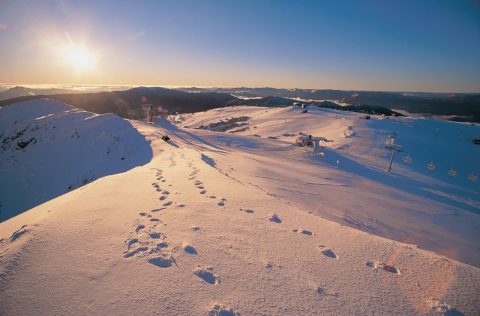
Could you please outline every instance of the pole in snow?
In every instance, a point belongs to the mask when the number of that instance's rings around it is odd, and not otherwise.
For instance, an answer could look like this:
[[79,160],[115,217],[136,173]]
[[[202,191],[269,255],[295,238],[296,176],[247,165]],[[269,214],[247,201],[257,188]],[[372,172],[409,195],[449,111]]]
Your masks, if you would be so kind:
[[396,135],[395,133],[391,135],[389,139],[389,142],[386,147],[392,151],[392,154],[390,159],[389,164],[386,170],[388,172],[390,172],[392,168],[392,166],[395,156],[398,151],[401,151],[401,146],[396,144],[395,145]]
[[390,159],[389,164],[387,168],[387,172],[390,172],[392,167],[392,164],[394,160],[394,158],[396,154],[397,150],[393,149],[392,150],[392,154]]

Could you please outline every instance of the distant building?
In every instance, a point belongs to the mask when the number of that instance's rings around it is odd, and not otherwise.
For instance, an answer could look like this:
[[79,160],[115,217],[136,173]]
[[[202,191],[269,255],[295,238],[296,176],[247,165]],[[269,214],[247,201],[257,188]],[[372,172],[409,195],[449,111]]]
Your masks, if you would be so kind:
[[163,118],[163,119],[167,119],[168,117],[168,110],[161,108],[163,107],[158,106],[157,109],[157,116]]
[[143,104],[143,108],[147,122],[153,122],[154,120],[154,116],[153,105],[151,104]]

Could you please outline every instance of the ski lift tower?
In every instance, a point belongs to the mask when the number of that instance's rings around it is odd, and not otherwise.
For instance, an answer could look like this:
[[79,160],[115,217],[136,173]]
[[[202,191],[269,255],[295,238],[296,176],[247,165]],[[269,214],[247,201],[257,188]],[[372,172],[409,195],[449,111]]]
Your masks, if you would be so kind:
[[151,104],[143,104],[143,107],[145,114],[147,122],[153,122],[154,120],[154,114],[153,105]]
[[398,151],[401,151],[401,146],[395,143],[397,134],[395,132],[390,135],[389,136],[386,142],[386,148],[392,151],[392,154],[390,159],[389,164],[386,170],[388,172],[390,172],[392,168],[392,166],[395,156]]

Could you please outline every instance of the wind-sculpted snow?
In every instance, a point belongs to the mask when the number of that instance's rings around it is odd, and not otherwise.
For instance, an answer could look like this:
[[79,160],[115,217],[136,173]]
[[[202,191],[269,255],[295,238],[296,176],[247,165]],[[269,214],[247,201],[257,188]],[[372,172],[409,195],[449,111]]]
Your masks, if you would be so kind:
[[98,115],[76,109],[68,105],[55,101],[43,99],[16,104],[0,109],[0,219],[5,220],[48,200],[108,175],[123,172],[146,163],[151,159],[152,152],[144,137],[133,128],[130,123],[112,114]]
[[[178,124],[202,137],[203,141],[225,150],[213,154],[203,153],[215,161],[216,169],[238,181],[255,186],[270,195],[279,197],[304,208],[310,212],[358,229],[389,238],[416,244],[421,247],[436,251],[471,264],[480,265],[477,231],[480,227],[479,167],[480,146],[472,144],[472,139],[480,135],[480,126],[417,118],[387,118],[372,115],[368,121],[362,115],[323,109],[310,108],[306,114],[299,108],[230,107],[176,117]],[[194,129],[200,126],[244,116],[249,116],[249,129],[234,134]],[[294,144],[299,135],[311,135],[322,140],[312,153]],[[385,171],[392,153],[385,144],[394,132],[401,149],[396,154],[391,172]]]
[[[256,117],[262,116],[266,126],[251,124],[260,137],[177,127],[164,120],[156,123],[131,122],[150,143],[154,155],[148,164],[100,180],[51,200],[0,224],[0,315],[383,315],[479,315],[480,269],[454,260],[461,254],[461,258],[475,262],[475,254],[464,256],[473,249],[469,227],[479,227],[473,213],[457,208],[454,214],[449,207],[412,193],[407,194],[387,182],[381,182],[367,176],[368,168],[356,173],[355,164],[342,170],[344,163],[331,163],[326,152],[324,161],[292,144],[292,134],[308,133],[311,125],[294,121],[305,116],[299,113],[276,120],[272,115],[278,110],[256,109]],[[338,120],[350,126],[349,117],[335,118],[335,112],[316,115],[316,126],[330,134],[328,138],[348,145],[365,131],[345,140],[342,130],[328,120]],[[445,256],[418,248],[414,243],[422,239],[396,241],[375,235],[370,229],[399,236],[401,232],[416,232],[436,252],[443,245],[454,245],[453,253],[443,252]],[[171,139],[167,142],[161,138],[167,134]],[[357,157],[349,157],[360,165]],[[432,187],[429,182],[417,182]],[[454,222],[446,226],[446,219]]]

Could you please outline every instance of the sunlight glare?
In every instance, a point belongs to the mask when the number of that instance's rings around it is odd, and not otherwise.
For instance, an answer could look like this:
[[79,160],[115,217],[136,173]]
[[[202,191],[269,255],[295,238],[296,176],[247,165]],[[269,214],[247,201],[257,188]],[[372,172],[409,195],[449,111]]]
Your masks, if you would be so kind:
[[81,72],[90,71],[95,68],[96,61],[96,57],[94,54],[84,47],[79,46],[71,44],[67,50],[66,55],[66,59],[67,63],[71,65],[77,72]]

